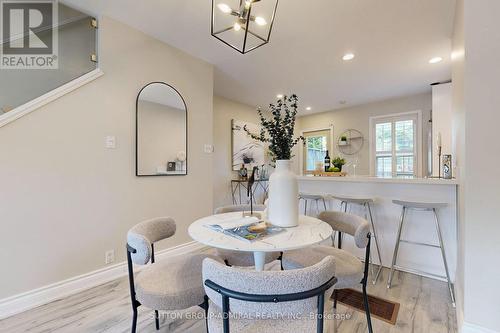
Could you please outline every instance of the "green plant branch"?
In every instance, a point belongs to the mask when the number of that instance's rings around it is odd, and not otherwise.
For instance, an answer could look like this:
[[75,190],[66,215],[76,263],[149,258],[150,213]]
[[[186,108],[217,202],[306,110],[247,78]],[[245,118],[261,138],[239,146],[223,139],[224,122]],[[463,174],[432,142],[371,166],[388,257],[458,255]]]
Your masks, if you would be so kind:
[[292,158],[292,148],[301,141],[305,144],[305,140],[303,136],[294,137],[295,123],[298,110],[298,97],[294,94],[290,96],[285,96],[274,104],[269,104],[269,109],[272,116],[270,119],[265,117],[261,109],[257,109],[261,124],[261,129],[259,134],[252,133],[244,125],[244,131],[254,139],[262,142],[269,143],[269,150],[273,160],[288,160]]

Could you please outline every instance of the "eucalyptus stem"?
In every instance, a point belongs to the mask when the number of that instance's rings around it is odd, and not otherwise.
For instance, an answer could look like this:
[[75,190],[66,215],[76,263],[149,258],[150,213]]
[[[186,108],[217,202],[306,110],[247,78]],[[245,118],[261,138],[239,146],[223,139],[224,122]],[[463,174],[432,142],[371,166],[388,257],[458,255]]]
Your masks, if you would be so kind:
[[265,143],[269,143],[269,148],[273,161],[280,160],[289,160],[293,157],[292,153],[292,149],[299,141],[306,142],[303,136],[294,137],[295,123],[298,110],[298,98],[294,93],[290,96],[285,96],[274,104],[269,104],[269,110],[271,114],[270,118],[265,117],[261,109],[257,109],[261,124],[261,132],[257,134],[250,132],[245,125],[244,130],[254,139]]

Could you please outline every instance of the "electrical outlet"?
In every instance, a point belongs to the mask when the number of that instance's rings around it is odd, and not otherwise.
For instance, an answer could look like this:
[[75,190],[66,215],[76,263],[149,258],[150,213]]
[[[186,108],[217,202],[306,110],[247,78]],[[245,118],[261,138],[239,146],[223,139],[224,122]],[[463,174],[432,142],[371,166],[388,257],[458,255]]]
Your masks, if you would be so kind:
[[210,154],[214,152],[214,146],[210,144],[205,144],[204,147],[204,152]]
[[114,262],[115,258],[115,254],[114,250],[109,250],[105,252],[105,264],[110,264]]
[[115,149],[116,147],[116,137],[114,136],[106,136],[105,139],[105,147],[108,149]]

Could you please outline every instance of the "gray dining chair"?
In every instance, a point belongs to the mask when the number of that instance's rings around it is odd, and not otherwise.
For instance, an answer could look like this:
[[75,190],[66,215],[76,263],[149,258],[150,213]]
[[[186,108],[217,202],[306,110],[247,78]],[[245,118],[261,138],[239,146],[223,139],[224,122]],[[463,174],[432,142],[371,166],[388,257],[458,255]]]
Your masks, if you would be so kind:
[[331,257],[326,257],[316,264],[305,268],[287,271],[266,271],[260,272],[243,268],[228,267],[212,259],[204,259],[203,264],[203,278],[206,293],[210,299],[209,304],[208,327],[210,333],[251,332],[267,333],[314,332],[322,333],[324,326],[324,316],[325,294],[329,296],[336,281],[335,274],[335,259]]
[[[225,261],[226,265],[231,266],[254,266],[254,260],[253,253],[249,252],[236,251],[232,250],[216,249],[216,255],[221,258]],[[235,212],[250,212],[250,205],[228,205],[230,206],[225,206],[215,209],[215,214],[221,214]],[[283,254],[279,252],[270,252],[266,254],[265,263],[269,263],[276,260],[281,260]],[[253,205],[253,210],[257,212],[262,212],[266,209],[265,205]]]
[[[336,274],[337,282],[334,287],[335,290],[333,294],[335,309],[337,304],[337,289],[354,288],[361,284],[363,293],[363,298],[369,332],[372,333],[372,328],[370,312],[366,287],[368,279],[368,270],[369,266],[371,235],[368,221],[359,216],[342,212],[332,211],[327,211],[319,214],[318,218],[323,221],[329,224],[334,230],[339,232],[338,243],[338,248],[331,246],[315,246],[310,248],[285,252],[282,261],[282,265],[285,270],[303,268],[317,263],[327,256],[334,256],[336,264]],[[346,251],[341,249],[342,245],[342,233],[350,235],[354,238],[355,245],[359,248],[365,249],[365,259],[364,264],[355,256]]]
[[[136,332],[137,320],[137,307],[143,305],[155,311],[155,321],[156,329],[159,330],[159,310],[165,311],[182,310],[195,306],[199,306],[208,311],[208,299],[205,295],[202,279],[202,261],[207,257],[222,262],[222,260],[213,255],[205,254],[194,254],[178,256],[155,262],[154,243],[172,236],[176,233],[176,225],[174,219],[167,217],[161,217],[142,222],[130,229],[127,234],[127,258],[131,300],[133,313],[132,332]],[[134,264],[143,265],[151,263],[134,275]]]

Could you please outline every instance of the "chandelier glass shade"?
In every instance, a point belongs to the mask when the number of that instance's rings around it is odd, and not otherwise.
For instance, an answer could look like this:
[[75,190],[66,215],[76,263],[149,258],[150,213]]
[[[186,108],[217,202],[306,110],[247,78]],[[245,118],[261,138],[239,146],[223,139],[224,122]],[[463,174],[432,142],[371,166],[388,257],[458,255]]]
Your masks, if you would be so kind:
[[216,38],[222,42],[243,54],[251,51],[269,42],[278,3],[278,0],[212,0],[212,11],[211,34]]

